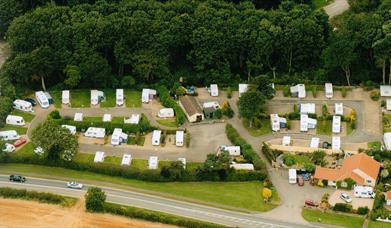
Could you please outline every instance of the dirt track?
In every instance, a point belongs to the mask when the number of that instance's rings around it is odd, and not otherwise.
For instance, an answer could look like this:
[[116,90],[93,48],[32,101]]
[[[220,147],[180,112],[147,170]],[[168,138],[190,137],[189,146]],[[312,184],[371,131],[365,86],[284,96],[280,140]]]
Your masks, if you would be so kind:
[[0,227],[78,227],[134,227],[157,228],[174,227],[171,226],[155,223],[146,222],[138,220],[134,220],[123,217],[106,214],[96,214],[86,213],[84,209],[84,201],[80,201],[73,208],[65,208],[55,205],[43,204],[31,201],[4,199],[0,198]]

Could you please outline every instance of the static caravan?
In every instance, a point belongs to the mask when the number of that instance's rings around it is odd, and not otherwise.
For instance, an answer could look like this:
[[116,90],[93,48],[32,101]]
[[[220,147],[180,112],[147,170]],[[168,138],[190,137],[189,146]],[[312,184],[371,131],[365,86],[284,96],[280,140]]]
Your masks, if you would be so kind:
[[210,87],[210,96],[215,97],[219,96],[219,94],[218,85],[216,84],[211,84]]
[[239,84],[239,88],[238,89],[239,93],[239,97],[241,97],[242,94],[246,92],[247,92],[248,88],[248,84]]
[[289,183],[292,184],[296,184],[297,182],[297,176],[296,169],[289,169],[288,173]]
[[333,96],[333,88],[332,83],[325,83],[325,94],[326,98],[331,99]]
[[150,156],[148,162],[148,168],[151,169],[157,169],[158,167],[158,157],[156,156]]
[[91,105],[96,105],[100,102],[105,99],[104,93],[103,91],[95,90],[91,90],[90,93],[90,97]]
[[291,142],[291,137],[289,136],[283,136],[282,141],[282,145],[285,146],[290,146]]
[[241,152],[241,150],[240,146],[227,146],[223,145],[221,146],[220,147],[220,151],[226,151],[228,152],[230,156],[240,156]]
[[335,103],[335,108],[334,112],[335,110],[335,115],[341,115],[342,117],[343,113],[343,103]]
[[35,94],[37,102],[39,103],[41,107],[47,109],[45,108],[49,108],[49,101],[47,97],[43,91],[37,91]]
[[286,128],[287,123],[287,119],[283,117],[279,117],[279,120],[280,128]]
[[118,106],[122,106],[124,103],[124,90],[122,89],[116,89],[116,105]]
[[112,115],[110,114],[104,114],[102,120],[104,122],[111,122],[112,120]]
[[333,116],[332,127],[332,132],[335,133],[340,133],[341,131],[341,116]]
[[391,110],[391,99],[387,99],[386,102],[386,110],[389,111]]
[[169,118],[174,117],[174,110],[171,108],[162,108],[164,109],[160,109],[158,113],[158,117],[163,118]]
[[186,169],[186,158],[178,158],[178,161],[181,161],[182,165],[183,163],[183,168]]
[[62,104],[65,104],[66,105],[70,103],[70,91],[68,90],[63,90],[62,93]]
[[254,170],[254,168],[253,164],[249,163],[233,163],[229,166],[232,168],[236,170]]
[[297,84],[297,85],[290,87],[291,96],[293,97],[304,98],[306,97],[306,93],[305,86],[304,84]]
[[89,127],[85,133],[84,132],[84,136],[88,137],[97,138],[104,138],[105,136],[105,128]]
[[121,165],[125,165],[130,166],[132,159],[131,155],[129,154],[124,154],[122,158]]
[[355,185],[354,188],[353,193],[354,191],[354,196],[360,198],[375,198],[375,194],[372,187],[366,186]]
[[95,163],[99,163],[104,161],[105,153],[100,151],[97,151],[95,155],[94,160]]
[[184,131],[176,131],[176,142],[175,140],[176,146],[181,147],[184,145]]
[[128,136],[127,134],[123,133],[122,129],[120,128],[115,128],[112,135],[111,140],[111,144],[114,145],[121,145],[119,144],[127,142]]
[[206,108],[210,108],[219,109],[220,107],[218,102],[216,101],[211,101],[209,102],[204,102],[203,105],[204,110]]
[[150,89],[143,89],[142,92],[142,99],[141,97],[142,103],[149,103],[154,97],[155,95],[156,97],[157,92],[156,90]]
[[83,121],[83,113],[75,113],[74,117],[74,121],[79,121],[77,122]]
[[383,142],[384,140],[384,145],[386,149],[387,150],[391,150],[391,132],[386,132],[385,134],[384,132]]
[[19,116],[12,115],[8,115],[6,118],[6,124],[20,126],[24,126],[26,124],[23,117]]
[[61,125],[61,127],[68,129],[71,134],[74,135],[76,134],[76,129],[77,131],[76,126],[68,125]]
[[341,138],[338,136],[333,136],[332,139],[332,150],[340,150],[341,148]]
[[157,146],[161,145],[160,144],[161,136],[161,131],[159,130],[155,130],[153,131],[152,140],[152,145]]
[[127,124],[138,124],[140,120],[140,115],[138,114],[132,114],[130,118],[124,118],[124,123]]
[[272,131],[276,132],[280,130],[280,120],[278,114],[270,114],[270,119],[271,123]]
[[19,110],[27,112],[33,112],[33,107],[31,103],[23,100],[17,99],[13,102],[13,108]]
[[0,131],[0,139],[5,140],[16,140],[20,138],[20,137],[16,131],[14,130],[9,130],[7,131]]
[[380,95],[383,97],[391,97],[391,85],[381,85],[380,88]]
[[315,114],[316,112],[315,108],[315,104],[313,103],[304,103],[299,105],[299,109],[301,114]]
[[310,147],[313,148],[319,148],[319,146],[320,138],[314,137],[312,138],[311,139]]
[[308,129],[315,129],[317,124],[317,119],[312,118],[308,118]]
[[303,132],[307,132],[308,130],[308,119],[309,119],[307,114],[301,114],[300,117],[300,131]]

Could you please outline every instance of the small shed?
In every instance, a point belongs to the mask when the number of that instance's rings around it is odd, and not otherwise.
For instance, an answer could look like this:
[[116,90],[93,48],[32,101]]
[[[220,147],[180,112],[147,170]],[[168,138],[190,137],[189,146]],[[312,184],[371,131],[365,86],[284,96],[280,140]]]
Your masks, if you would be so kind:
[[391,97],[391,85],[381,85],[380,88],[380,96],[385,97]]
[[239,93],[239,97],[241,97],[242,94],[246,92],[247,92],[248,88],[248,84],[239,84],[239,88],[238,89]]
[[223,145],[221,146],[220,147],[220,151],[226,151],[228,152],[230,156],[240,156],[241,152],[241,150],[240,146],[229,146]]
[[300,104],[299,107],[300,113],[305,114],[314,114],[316,113],[315,104],[313,103],[302,103],[304,104]]
[[152,140],[152,145],[157,146],[161,145],[160,144],[161,136],[161,130],[155,130],[153,131]]
[[142,91],[142,99],[141,97],[142,103],[148,103],[156,96],[157,92],[156,90],[144,88]]
[[319,146],[320,138],[314,137],[312,138],[311,139],[310,147],[313,148],[319,148]]
[[280,120],[278,114],[270,114],[270,118],[272,131],[277,132],[280,130]]
[[74,121],[83,121],[83,113],[75,113],[74,117]]
[[13,103],[13,108],[19,110],[27,112],[33,112],[33,108],[31,103],[30,102],[18,99],[16,99]]
[[236,170],[254,170],[254,165],[250,163],[233,163],[229,166],[232,168]]
[[5,131],[0,131],[0,139],[5,140],[16,140],[20,138],[19,134],[14,130],[9,130]]
[[129,154],[124,154],[122,158],[121,165],[125,165],[130,166],[132,159],[131,155]]
[[173,108],[162,108],[164,109],[160,109],[158,113],[158,117],[163,118],[169,118],[174,117],[174,112]]
[[282,141],[282,145],[285,146],[290,146],[291,142],[291,137],[289,136],[283,136]]
[[20,116],[12,115],[8,115],[6,118],[6,124],[18,126],[22,126],[26,124],[24,118]]
[[212,97],[216,97],[220,95],[219,94],[218,85],[216,84],[211,84],[210,87],[210,94]]
[[181,96],[179,100],[179,104],[184,111],[186,116],[190,123],[191,122],[199,122],[205,119],[203,111],[200,106],[198,102],[194,97],[195,96]]
[[326,98],[331,99],[333,96],[333,87],[332,83],[325,83],[325,94]]
[[308,115],[306,114],[301,114],[300,117],[300,131],[303,132],[307,132],[308,130]]
[[76,126],[68,125],[61,125],[61,127],[68,129],[71,134],[74,135],[75,135],[77,130]]
[[383,139],[384,145],[386,149],[387,150],[391,150],[391,132],[388,132],[384,133]]
[[333,116],[332,127],[332,132],[335,133],[340,133],[341,131],[341,116],[335,116],[337,115]]
[[184,131],[176,131],[176,142],[175,140],[176,146],[181,147],[184,145]]
[[66,105],[70,103],[70,91],[68,90],[63,90],[62,93],[62,104],[65,104]]
[[105,153],[101,151],[97,151],[95,154],[94,161],[95,163],[99,163],[104,161]]
[[112,120],[112,115],[110,114],[104,114],[102,120],[104,122],[111,122]]
[[158,167],[158,157],[156,156],[150,156],[148,162],[148,168],[151,169],[157,169]]
[[341,115],[342,117],[343,113],[343,103],[335,103],[334,112],[335,110],[335,115]]
[[124,90],[122,89],[116,89],[116,105],[118,106],[122,106],[124,103]]
[[138,124],[140,120],[140,115],[138,114],[132,114],[130,118],[124,118],[124,123],[127,124]]
[[84,132],[84,136],[88,137],[97,138],[104,138],[105,136],[105,128],[89,127],[85,133]]
[[178,158],[178,161],[181,161],[182,165],[183,163],[183,168],[186,169],[186,158]]

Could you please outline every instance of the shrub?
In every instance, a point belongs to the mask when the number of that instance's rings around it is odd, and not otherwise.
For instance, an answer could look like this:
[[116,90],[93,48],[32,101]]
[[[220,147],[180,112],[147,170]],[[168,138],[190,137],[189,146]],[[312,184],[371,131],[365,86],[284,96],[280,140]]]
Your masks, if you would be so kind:
[[336,203],[333,208],[334,211],[349,212],[353,211],[352,210],[352,205],[343,203]]
[[61,119],[61,116],[58,110],[55,110],[53,111],[49,114],[50,118],[55,119]]
[[232,98],[232,89],[233,88],[229,87],[227,89],[227,98],[230,99]]
[[380,97],[380,93],[377,91],[372,91],[370,94],[370,98],[374,101],[378,101]]
[[285,97],[289,97],[290,95],[290,90],[289,86],[285,86],[283,89],[283,96]]
[[90,187],[87,192],[85,196],[86,202],[85,200],[85,204],[87,211],[94,212],[103,212],[104,210],[104,205],[106,198],[106,196],[102,189],[95,187]]
[[213,114],[214,118],[219,119],[223,118],[222,117],[222,113],[221,109],[216,109],[218,110],[215,110]]
[[345,98],[347,96],[347,92],[348,92],[346,88],[347,87],[342,87],[341,92],[342,97]]
[[12,110],[12,108],[13,104],[11,99],[7,97],[1,96],[0,97],[0,128],[3,127],[4,127],[6,118],[8,115]]
[[288,166],[291,166],[295,164],[296,163],[295,158],[293,155],[289,154],[284,154],[283,159],[284,164]]
[[328,112],[328,107],[327,103],[324,103],[322,106],[322,116],[325,116],[323,117],[330,115],[329,110]]
[[317,96],[317,87],[316,86],[312,86],[311,91],[314,98],[318,97]]
[[386,106],[386,101],[385,100],[381,100],[381,107],[385,108]]
[[369,212],[369,208],[366,206],[364,207],[360,207],[357,209],[357,213],[361,215],[364,215],[368,213]]

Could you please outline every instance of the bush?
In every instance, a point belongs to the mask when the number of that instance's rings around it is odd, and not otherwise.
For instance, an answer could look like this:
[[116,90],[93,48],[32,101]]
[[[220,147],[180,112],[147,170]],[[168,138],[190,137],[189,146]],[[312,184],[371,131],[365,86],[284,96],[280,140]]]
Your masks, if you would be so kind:
[[352,205],[343,203],[336,203],[333,208],[334,211],[347,212],[351,212],[352,210]]
[[106,196],[102,189],[95,187],[90,187],[87,192],[85,196],[86,201],[85,202],[86,210],[92,212],[103,212],[104,210],[104,206],[106,198]]
[[290,90],[289,86],[285,86],[283,89],[283,96],[285,97],[289,97],[290,95]]
[[369,208],[365,206],[366,207],[360,207],[357,209],[357,213],[361,215],[365,215],[369,212]]
[[185,146],[188,148],[190,146],[191,136],[189,132],[187,132],[185,136]]
[[380,93],[377,91],[372,91],[370,94],[370,98],[374,101],[378,101],[380,97]]
[[55,110],[53,111],[49,114],[50,118],[55,119],[61,119],[61,116],[58,110]]
[[213,117],[217,119],[221,119],[222,117],[222,113],[221,109],[218,109],[214,111],[213,116]]
[[381,100],[381,107],[385,108],[386,106],[386,101],[385,100]]
[[230,99],[232,98],[232,89],[233,88],[229,87],[227,89],[227,98]]
[[178,103],[170,96],[169,91],[165,86],[159,86],[157,90],[157,91],[159,94],[160,99],[164,107],[173,108],[175,112],[176,118],[176,122],[180,125],[182,125],[185,121],[185,114],[184,112]]
[[341,92],[342,97],[345,98],[347,96],[347,92],[348,92],[346,88],[347,87],[342,87]]
[[293,155],[289,154],[284,154],[283,159],[284,164],[288,166],[291,166],[295,164],[296,163],[295,158]]
[[55,204],[59,204],[66,205],[68,200],[73,198],[66,197],[49,193],[45,193],[33,191],[28,191],[25,189],[17,189],[5,187],[1,187],[3,188],[0,188],[0,196],[4,198],[18,198],[28,200],[32,200],[44,203]]
[[317,87],[316,86],[312,86],[311,91],[314,98],[318,97],[317,96]]
[[1,96],[0,97],[0,128],[3,127],[4,127],[6,118],[8,115],[12,110],[12,108],[13,104],[11,99],[7,97]]

